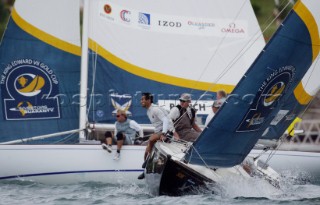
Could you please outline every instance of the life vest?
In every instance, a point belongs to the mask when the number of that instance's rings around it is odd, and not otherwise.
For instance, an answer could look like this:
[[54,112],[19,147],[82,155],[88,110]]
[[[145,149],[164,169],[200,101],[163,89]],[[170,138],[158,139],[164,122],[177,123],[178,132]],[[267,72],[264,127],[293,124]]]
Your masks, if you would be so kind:
[[[196,112],[194,108],[190,108],[191,112],[191,119],[189,116],[190,122],[190,124],[194,124],[193,123],[195,119],[195,114]],[[175,122],[180,120],[182,115],[184,114],[183,110],[181,105],[177,105],[176,107],[178,108],[180,113],[179,117],[175,120],[173,121]],[[187,112],[186,114],[188,115]]]

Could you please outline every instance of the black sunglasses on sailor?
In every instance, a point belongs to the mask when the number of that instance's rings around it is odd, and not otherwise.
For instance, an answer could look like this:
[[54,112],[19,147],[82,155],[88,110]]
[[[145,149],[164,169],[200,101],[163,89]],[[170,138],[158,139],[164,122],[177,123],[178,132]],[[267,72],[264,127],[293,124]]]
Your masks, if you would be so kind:
[[121,116],[122,115],[116,115],[117,118]]

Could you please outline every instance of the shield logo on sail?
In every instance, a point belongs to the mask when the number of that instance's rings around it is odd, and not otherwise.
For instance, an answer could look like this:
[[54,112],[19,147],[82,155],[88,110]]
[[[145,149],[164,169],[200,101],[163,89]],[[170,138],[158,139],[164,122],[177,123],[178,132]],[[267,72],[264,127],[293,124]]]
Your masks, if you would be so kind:
[[282,94],[285,88],[286,87],[284,82],[279,82],[274,85],[268,90],[263,102],[264,106],[268,106],[272,105],[272,103],[276,101]]
[[17,78],[15,83],[16,91],[20,94],[24,96],[33,96],[38,95],[41,91],[41,87],[42,89],[45,84],[45,79],[39,75],[34,75],[30,73],[27,73]]
[[4,118],[7,120],[22,120],[41,119],[60,118],[59,98],[55,97],[59,94],[59,83],[53,71],[45,64],[35,60],[29,59],[19,59],[11,62],[2,74],[3,80],[1,84],[2,96],[5,114]]
[[291,66],[285,66],[287,67],[282,67],[270,74],[262,83],[247,113],[238,127],[237,132],[247,132],[252,131],[259,130],[266,121],[266,120],[276,104],[277,101],[281,99],[281,98],[289,87],[294,77],[295,68]]

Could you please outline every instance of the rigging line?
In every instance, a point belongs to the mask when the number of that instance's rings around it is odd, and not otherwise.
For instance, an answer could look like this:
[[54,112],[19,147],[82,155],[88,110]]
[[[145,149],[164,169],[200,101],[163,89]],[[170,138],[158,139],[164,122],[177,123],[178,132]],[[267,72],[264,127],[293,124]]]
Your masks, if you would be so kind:
[[6,31],[8,27],[8,25],[11,19],[12,19],[12,15],[10,14],[9,18],[8,16],[8,21],[7,22],[2,36],[1,37],[0,41],[0,45],[2,45],[2,42],[5,35]]
[[[95,53],[91,54],[93,55],[93,72],[92,79],[93,77],[92,82],[92,89],[90,98],[92,99],[92,107],[94,111],[95,108],[95,100],[96,102],[95,93],[95,86],[94,86],[96,81],[96,77],[97,65],[97,60],[98,56],[97,51],[97,47],[96,45]],[[94,121],[94,115],[92,111],[92,118]],[[89,113],[89,110],[88,111]]]
[[[228,34],[229,33],[225,33],[225,35],[223,37],[220,41],[217,47],[214,52],[205,66],[198,79],[197,82],[199,82],[202,77],[207,69],[208,69],[209,65],[213,59],[217,54],[218,51],[222,45],[222,44],[225,40]],[[234,21],[239,17],[240,13],[241,12],[243,8],[246,3],[246,1],[244,1],[244,2],[240,8],[236,16],[234,17],[233,21]],[[212,86],[211,86],[205,91],[205,95],[208,91]],[[195,89],[191,89],[191,94],[192,92]],[[213,83],[214,83],[218,81],[214,81]],[[196,102],[198,101],[197,99]],[[214,87],[214,84],[213,85]]]
[[[320,60],[319,56],[318,56],[315,61],[314,64],[313,69],[312,69],[307,81],[305,85],[305,88],[310,82],[310,80],[313,75],[312,75],[315,70],[315,67],[316,69],[318,62],[319,64],[319,58]],[[274,149],[273,152],[271,152],[268,158],[268,161],[272,158],[275,153],[281,145],[282,144],[284,143],[284,139],[282,139],[278,145],[277,148]],[[300,115],[303,116],[308,109],[311,104],[311,103],[314,99],[313,97],[312,100],[308,104]],[[298,105],[298,104],[297,102],[295,105],[295,109]],[[299,95],[302,96],[302,95],[303,94]],[[292,139],[293,138],[289,139],[292,140]],[[292,131],[291,129],[290,132]],[[294,129],[293,127],[292,129]],[[272,157],[271,155],[272,153]]]
[[[238,165],[233,166],[234,168],[238,173],[241,177],[245,178],[245,177],[241,171],[240,172],[240,167],[244,165],[240,164]],[[243,163],[243,162],[242,161],[242,163]]]
[[[173,126],[173,130],[169,130],[173,132],[174,132],[175,129],[175,125],[179,123],[181,118],[186,114],[188,114],[186,113],[188,112],[186,107],[186,111],[180,116],[179,117],[179,118],[174,121],[176,122],[173,122],[173,121],[170,116],[170,114],[171,113],[167,114],[167,111],[162,107],[158,105],[158,106],[163,114],[168,115],[169,118],[169,121],[170,119],[173,123],[172,122]],[[192,112],[190,109],[191,114],[192,116]],[[180,111],[179,109],[179,113],[180,115]],[[183,141],[182,138],[181,140]],[[195,116],[196,118],[196,115]]]
[[[275,147],[272,151],[269,146],[269,150],[271,150],[269,155],[268,156],[265,162],[268,163],[276,153],[279,149],[279,148],[284,142],[285,140],[283,135],[282,138],[281,136],[279,140],[278,140],[279,142],[276,147]],[[290,131],[288,132],[290,133],[294,128]]]
[[[92,106],[94,106],[95,99],[94,95],[95,87],[96,71],[97,61],[97,55],[98,47],[97,45],[93,45],[95,46],[91,53],[92,59],[92,83],[90,95],[90,99],[87,110],[87,117],[89,113]],[[92,111],[92,118],[94,121],[94,114]],[[94,107],[93,108],[94,110]]]
[[[91,42],[91,46],[88,46],[87,51],[88,52],[91,54],[92,58],[92,66],[91,64],[92,70],[92,83],[89,101],[90,102],[85,104],[88,104],[86,112],[87,122],[89,121],[88,118],[92,104],[94,107],[94,100],[95,102],[94,93],[96,72],[96,68],[98,45]],[[92,118],[94,121],[94,114],[92,111]],[[91,18],[91,23],[88,24],[95,25],[92,23],[92,19]],[[92,47],[92,51],[90,51],[89,47]],[[89,30],[90,32],[92,28],[88,28]],[[87,76],[88,76],[89,72],[89,68],[88,71]],[[89,62],[87,62],[87,63],[89,67]],[[88,77],[87,77],[87,81],[88,81]],[[87,95],[86,97],[88,97]],[[88,37],[89,39],[89,36]]]
[[[175,125],[179,123],[180,123],[180,119],[186,114],[187,114],[188,110],[187,112],[187,107],[186,110],[183,114],[178,117],[180,118],[177,118],[174,122],[173,121],[170,117],[170,113],[169,116],[170,119],[173,123],[173,129],[174,127],[175,129]],[[194,121],[195,122],[192,122],[196,124],[196,114],[195,112]],[[191,114],[192,116],[192,112],[190,109]],[[179,113],[180,115],[180,111],[179,109]],[[180,140],[184,141],[181,139],[180,139]],[[187,142],[186,140],[185,142]]]
[[248,46],[246,46],[242,49],[239,52],[234,59],[230,61],[230,62],[224,70],[225,71],[221,73],[213,83],[215,83],[219,81],[232,67],[243,55],[243,54],[247,52],[249,48],[251,48],[256,41],[261,37],[272,24],[280,15],[281,14],[282,14],[285,9],[290,4],[288,3],[279,13],[269,24],[261,33],[259,31],[261,30],[259,30],[254,34],[252,38],[255,38],[253,37],[257,36],[256,39],[250,42],[249,42]]
[[[173,126],[174,126],[179,123],[180,123],[180,119],[186,114],[187,114],[188,110],[187,112],[187,107],[186,110],[183,114],[179,116],[180,117],[173,122]],[[192,116],[192,112],[190,109],[191,114]],[[180,115],[180,110],[179,109],[179,113]],[[169,113],[169,118],[170,118],[170,114]],[[174,108],[173,106],[172,110]],[[169,120],[171,120],[174,121],[171,119]]]
[[[230,62],[219,76],[212,82],[212,86],[211,86],[203,93],[205,94],[209,92],[210,88],[212,88],[222,77],[226,75],[226,74],[232,67],[243,55],[246,51],[251,48],[254,44],[267,30],[274,22],[284,11],[289,5],[290,3],[289,1],[286,5],[271,22],[267,25],[265,29],[260,33],[260,30],[257,30],[255,34],[253,36],[249,41],[249,44],[239,51],[235,58],[230,61]],[[270,20],[271,17],[269,17],[266,21],[266,22]],[[252,41],[252,40],[255,36],[257,36],[255,40]],[[201,99],[199,97],[199,99],[197,101]]]
[[[173,142],[179,145],[176,146],[185,145],[185,146],[188,150],[189,146],[186,145],[187,141],[182,140],[178,140],[172,139],[171,142]],[[179,159],[179,160],[183,159],[177,155],[185,152],[183,150],[177,151],[176,151],[172,149],[170,150],[175,153],[171,156],[173,156]],[[167,143],[163,141],[161,141],[164,143]]]
[[[305,86],[306,88],[309,82],[310,84],[310,80],[313,75],[312,74],[314,73],[315,69],[316,68],[318,64],[320,59],[319,54],[318,56],[314,62],[311,66],[314,65],[308,78],[307,82],[306,82]],[[313,100],[314,102],[315,98],[314,96],[311,100],[305,107],[300,115],[301,116],[303,116],[306,112],[310,106]],[[295,109],[298,105],[298,104],[297,102],[295,105]],[[291,136],[290,141],[294,138],[292,137]],[[281,141],[281,145],[283,143],[283,141]],[[301,95],[299,96],[302,96],[302,92]],[[295,127],[291,128],[294,129],[294,128]],[[279,148],[280,146],[280,145],[278,146]],[[316,94],[315,95],[316,97]]]
[[[318,56],[314,62],[311,66],[314,65],[309,76],[307,81],[305,85],[306,88],[308,84],[309,83],[311,78],[314,75],[312,75],[319,62],[320,58],[319,56],[320,56],[319,54]],[[300,114],[301,116],[304,115],[307,110],[311,104],[311,102],[315,99],[314,96],[313,97],[309,103],[307,105],[301,114]],[[300,96],[301,98],[302,94],[302,92]],[[295,106],[296,107],[298,104],[295,105]]]
[[79,132],[75,132],[73,133],[72,133],[61,139],[55,142],[53,142],[53,144],[57,144],[61,142],[65,142],[72,138],[76,133],[77,133]]
[[[265,152],[265,153],[270,150],[270,152],[266,160],[265,161],[267,164],[270,161],[279,149],[280,147],[284,142],[285,140],[283,135],[278,141],[279,142],[275,148],[274,149],[270,149],[270,147],[266,147],[268,148]],[[258,158],[262,155],[262,151],[261,154],[256,157],[257,158]],[[289,133],[294,129],[293,127],[292,130],[289,131]]]
[[[265,33],[268,28],[269,30],[269,28],[271,25],[272,24],[279,18],[280,18],[280,15],[287,9],[290,4],[292,4],[289,0],[288,2],[284,7],[283,5],[285,4],[285,1],[282,1],[280,6],[278,7],[281,8],[283,6],[283,9],[277,13],[277,14],[271,21],[271,19],[273,15],[269,15],[271,16],[265,20],[266,21],[262,24],[261,25],[267,24],[267,26],[263,29],[262,33]],[[270,22],[268,25],[269,20]]]
[[202,162],[204,163],[205,167],[209,169],[210,170],[212,171],[211,172],[217,175],[214,170],[209,167],[208,165],[197,150],[193,145],[192,143],[190,147],[193,149],[191,150],[194,150],[199,157]]
[[[280,142],[274,150],[271,150],[271,151],[266,161],[266,163],[268,163],[278,150],[280,146],[284,143],[284,141],[283,137],[281,137]],[[313,75],[312,74],[315,70],[316,67],[319,62],[319,54],[314,63],[313,69],[312,69],[307,81],[305,85],[306,88],[309,83],[310,83],[310,80]],[[310,103],[308,103],[308,104],[300,115],[303,116],[311,104],[311,103],[314,99],[313,97]],[[286,5],[277,16],[278,17],[280,16],[283,11],[287,8],[290,3],[289,1]],[[298,105],[298,103],[296,103],[294,107],[294,110]],[[299,96],[302,96],[302,92],[301,95]],[[293,138],[289,139],[292,140],[292,139]]]
[[[254,41],[251,41],[251,45],[243,48],[238,54],[237,57],[232,60],[227,66],[224,70],[225,71],[221,73],[214,82],[212,86],[214,85],[214,83],[219,81],[231,68],[247,50],[253,46],[253,45],[263,33],[267,32],[266,31],[277,18],[283,13],[285,9],[289,6],[290,2],[289,1],[286,5],[278,14],[269,24],[263,31],[260,35],[258,35]],[[267,161],[269,161],[274,154],[275,154],[275,150],[272,150],[270,154]],[[209,90],[211,87],[207,88],[209,89],[203,94],[206,94]],[[259,31],[258,30],[254,36],[256,36],[257,35]],[[198,152],[199,157],[201,158],[200,154]],[[197,102],[199,99],[196,101]]]
[[[319,54],[318,56],[314,62],[313,65],[314,63],[314,65],[309,76],[305,87],[307,87],[308,84],[311,78],[312,74],[315,70],[315,68],[316,68],[318,64],[320,59]],[[313,100],[314,100],[317,93],[316,93],[311,100],[305,107],[305,108],[300,115],[301,116],[303,116],[306,112],[310,106]],[[298,106],[298,103],[296,103],[295,108]],[[302,93],[299,95],[302,96]]]
[[279,149],[279,148],[281,145],[282,143],[283,145],[284,139],[282,139],[281,138],[280,143],[278,143],[277,147],[270,151],[270,153],[265,161],[265,163],[268,163],[276,153]]
[[270,147],[266,146],[268,147],[265,147],[264,150],[263,148],[259,154],[256,155],[258,156],[253,157],[253,159],[254,161],[262,156],[263,153],[265,153],[270,150]]

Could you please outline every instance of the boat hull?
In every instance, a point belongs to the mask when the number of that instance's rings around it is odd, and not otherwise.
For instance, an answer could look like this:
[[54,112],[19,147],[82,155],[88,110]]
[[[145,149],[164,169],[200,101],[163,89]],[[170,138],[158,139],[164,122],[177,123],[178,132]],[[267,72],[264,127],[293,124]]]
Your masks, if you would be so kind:
[[[108,183],[126,182],[131,183],[143,183],[143,180],[138,180],[137,177],[143,170],[141,166],[143,162],[143,157],[146,146],[123,146],[121,153],[121,159],[115,162],[113,158],[115,151],[111,154],[102,149],[100,144],[92,145],[86,145],[78,144],[76,145],[0,145],[0,180],[9,180],[13,179],[28,180],[48,184],[66,184],[93,181]],[[320,182],[320,152],[279,151],[276,151],[269,162],[270,166],[278,172],[292,172],[292,176],[302,173],[313,181]],[[249,156],[256,156],[262,151],[258,150],[252,150]],[[261,156],[261,160],[268,158],[270,151]],[[114,151],[117,146],[113,146]]]
[[255,160],[251,157],[247,157],[242,164],[231,167],[219,168],[212,168],[202,165],[197,165],[183,162],[184,151],[188,149],[188,145],[172,142],[170,143],[158,142],[153,149],[147,161],[145,171],[146,181],[149,191],[152,195],[162,195],[177,196],[194,194],[198,194],[199,192],[211,190],[212,186],[220,187],[220,185],[231,179],[236,181],[246,179],[244,180],[260,179],[266,182],[270,187],[279,188],[279,181],[280,177],[278,173],[276,172],[266,164],[258,160]]
[[0,180],[17,179],[34,181],[47,184],[64,184],[79,183],[93,181],[107,183],[142,183],[136,178],[143,170],[141,166],[143,162],[144,146],[124,146],[121,152],[121,158],[117,161],[113,160],[115,152],[116,146],[113,146],[113,152],[109,153],[102,149],[101,145],[84,145],[81,144],[77,145],[0,145],[0,161],[1,165],[0,172]]
[[146,180],[147,185],[149,190],[152,195],[159,195],[180,196],[180,195],[193,193],[195,191],[200,187],[205,187],[206,183],[212,183],[213,181],[200,173],[193,170],[189,168],[189,167],[178,161],[173,160],[170,155],[168,155],[156,146],[153,150],[147,162],[145,170]]

